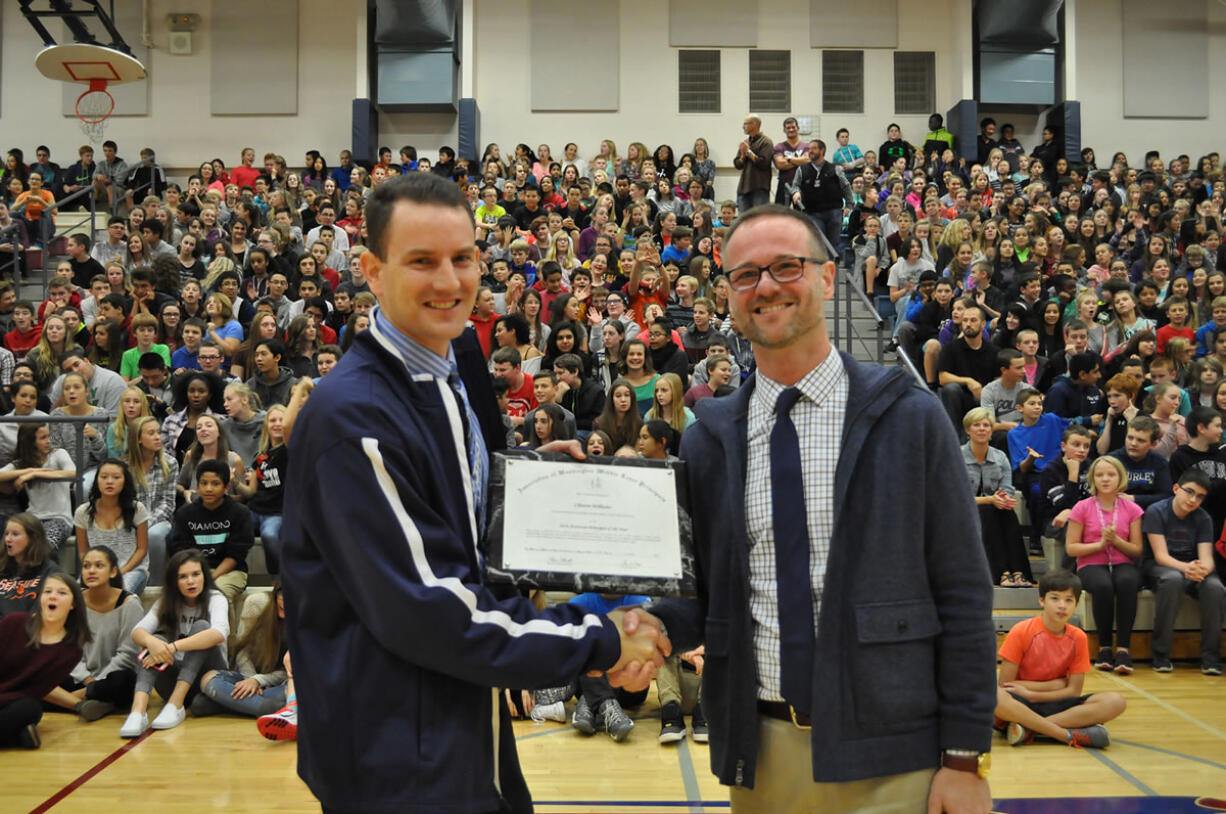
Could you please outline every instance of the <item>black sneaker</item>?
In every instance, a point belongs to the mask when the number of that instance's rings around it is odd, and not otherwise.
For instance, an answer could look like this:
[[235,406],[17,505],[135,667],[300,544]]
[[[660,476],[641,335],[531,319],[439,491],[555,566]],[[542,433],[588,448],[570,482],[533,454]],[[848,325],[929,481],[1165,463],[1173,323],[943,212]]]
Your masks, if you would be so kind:
[[1115,657],[1114,672],[1121,675],[1131,675],[1135,669],[1129,652],[1120,650],[1116,652]]
[[32,750],[38,750],[41,746],[41,737],[37,725],[31,724],[22,728],[19,733],[18,737],[21,747]]
[[581,695],[572,716],[572,725],[581,732],[588,735],[593,735],[596,731],[596,722],[594,712],[592,711],[585,698]]
[[661,710],[661,728],[658,740],[662,744],[679,742],[684,739],[686,731],[681,708],[677,702],[673,701],[664,705]]
[[1170,658],[1158,656],[1153,656],[1152,667],[1155,672],[1164,673],[1169,673],[1173,671],[1173,664]]
[[1223,673],[1221,662],[1203,661],[1201,670],[1203,675],[1210,676],[1221,676]]
[[691,737],[695,742],[706,743],[709,741],[709,728],[701,707],[701,703],[697,702],[693,709],[691,723]]
[[1115,667],[1115,662],[1113,654],[1110,647],[1101,647],[1093,665],[1095,669],[1107,672],[1113,671]]

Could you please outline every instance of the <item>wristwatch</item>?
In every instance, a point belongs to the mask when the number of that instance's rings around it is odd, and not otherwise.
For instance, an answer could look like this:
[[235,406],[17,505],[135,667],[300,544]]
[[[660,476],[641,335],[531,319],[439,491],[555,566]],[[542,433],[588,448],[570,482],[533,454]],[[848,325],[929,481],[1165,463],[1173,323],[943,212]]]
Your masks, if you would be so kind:
[[987,778],[991,767],[990,752],[978,752],[970,750],[948,749],[943,751],[941,765],[945,768],[975,773],[979,778]]

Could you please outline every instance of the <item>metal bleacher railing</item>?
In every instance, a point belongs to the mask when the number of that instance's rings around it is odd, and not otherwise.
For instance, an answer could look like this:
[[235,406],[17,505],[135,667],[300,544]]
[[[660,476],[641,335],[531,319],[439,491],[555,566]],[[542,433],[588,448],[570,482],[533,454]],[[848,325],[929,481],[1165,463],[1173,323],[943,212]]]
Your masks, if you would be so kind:
[[[835,294],[832,300],[831,338],[833,346],[863,361],[872,361],[878,364],[886,364],[886,347],[889,341],[885,319],[878,314],[876,308],[871,300],[853,278],[848,266],[848,256],[834,250],[823,234],[823,243],[829,256],[837,257],[841,260],[837,267],[835,282]],[[909,355],[900,349],[896,352],[897,364],[907,369],[917,382],[927,387],[925,378],[918,370]],[[872,329],[863,327],[863,322],[872,320]]]
[[[77,191],[57,200],[43,211],[49,217],[57,214],[52,243],[60,237],[84,230],[91,240],[95,239],[98,228],[97,219],[98,210],[94,186],[90,184]],[[19,253],[13,252],[10,259],[0,266],[0,276],[5,276],[17,283],[20,277],[17,273]],[[16,216],[12,225],[0,231],[0,243],[15,242],[19,231]],[[42,265],[45,269],[52,254],[52,245],[42,245]],[[44,273],[42,281],[42,298],[46,299],[51,275]],[[88,210],[64,210],[65,206],[77,203],[88,203]],[[151,184],[147,183],[133,190],[134,196],[148,188]],[[34,240],[33,236],[27,235],[27,240]]]
[[[76,461],[85,460],[85,426],[89,424],[98,424],[104,427],[112,421],[113,417],[103,414],[86,416],[52,415],[30,415],[24,416],[8,415],[0,416],[0,424],[75,424],[75,440],[74,449],[69,452]],[[78,468],[75,478],[74,496],[76,505],[87,499],[84,488],[85,471]]]

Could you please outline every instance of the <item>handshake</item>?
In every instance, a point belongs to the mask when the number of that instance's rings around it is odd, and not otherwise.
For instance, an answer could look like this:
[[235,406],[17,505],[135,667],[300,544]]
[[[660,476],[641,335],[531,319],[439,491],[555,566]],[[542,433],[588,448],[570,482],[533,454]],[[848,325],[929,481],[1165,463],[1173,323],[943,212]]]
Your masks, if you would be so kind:
[[[659,619],[641,608],[611,610],[608,616],[618,627],[621,645],[621,654],[615,665],[605,672],[611,685],[633,692],[647,689],[658,670],[672,650],[671,644]],[[599,670],[591,675],[600,675]]]

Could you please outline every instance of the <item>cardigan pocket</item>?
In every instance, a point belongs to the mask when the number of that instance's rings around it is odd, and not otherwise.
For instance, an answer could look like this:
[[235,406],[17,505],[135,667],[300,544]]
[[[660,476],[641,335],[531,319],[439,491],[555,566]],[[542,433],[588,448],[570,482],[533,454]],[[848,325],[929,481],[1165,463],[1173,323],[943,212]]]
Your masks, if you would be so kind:
[[865,734],[878,734],[913,730],[922,727],[935,717],[938,705],[936,688],[935,641],[941,630],[940,620],[932,599],[920,599],[860,604],[855,607],[857,642],[853,648],[851,686],[857,724]]

